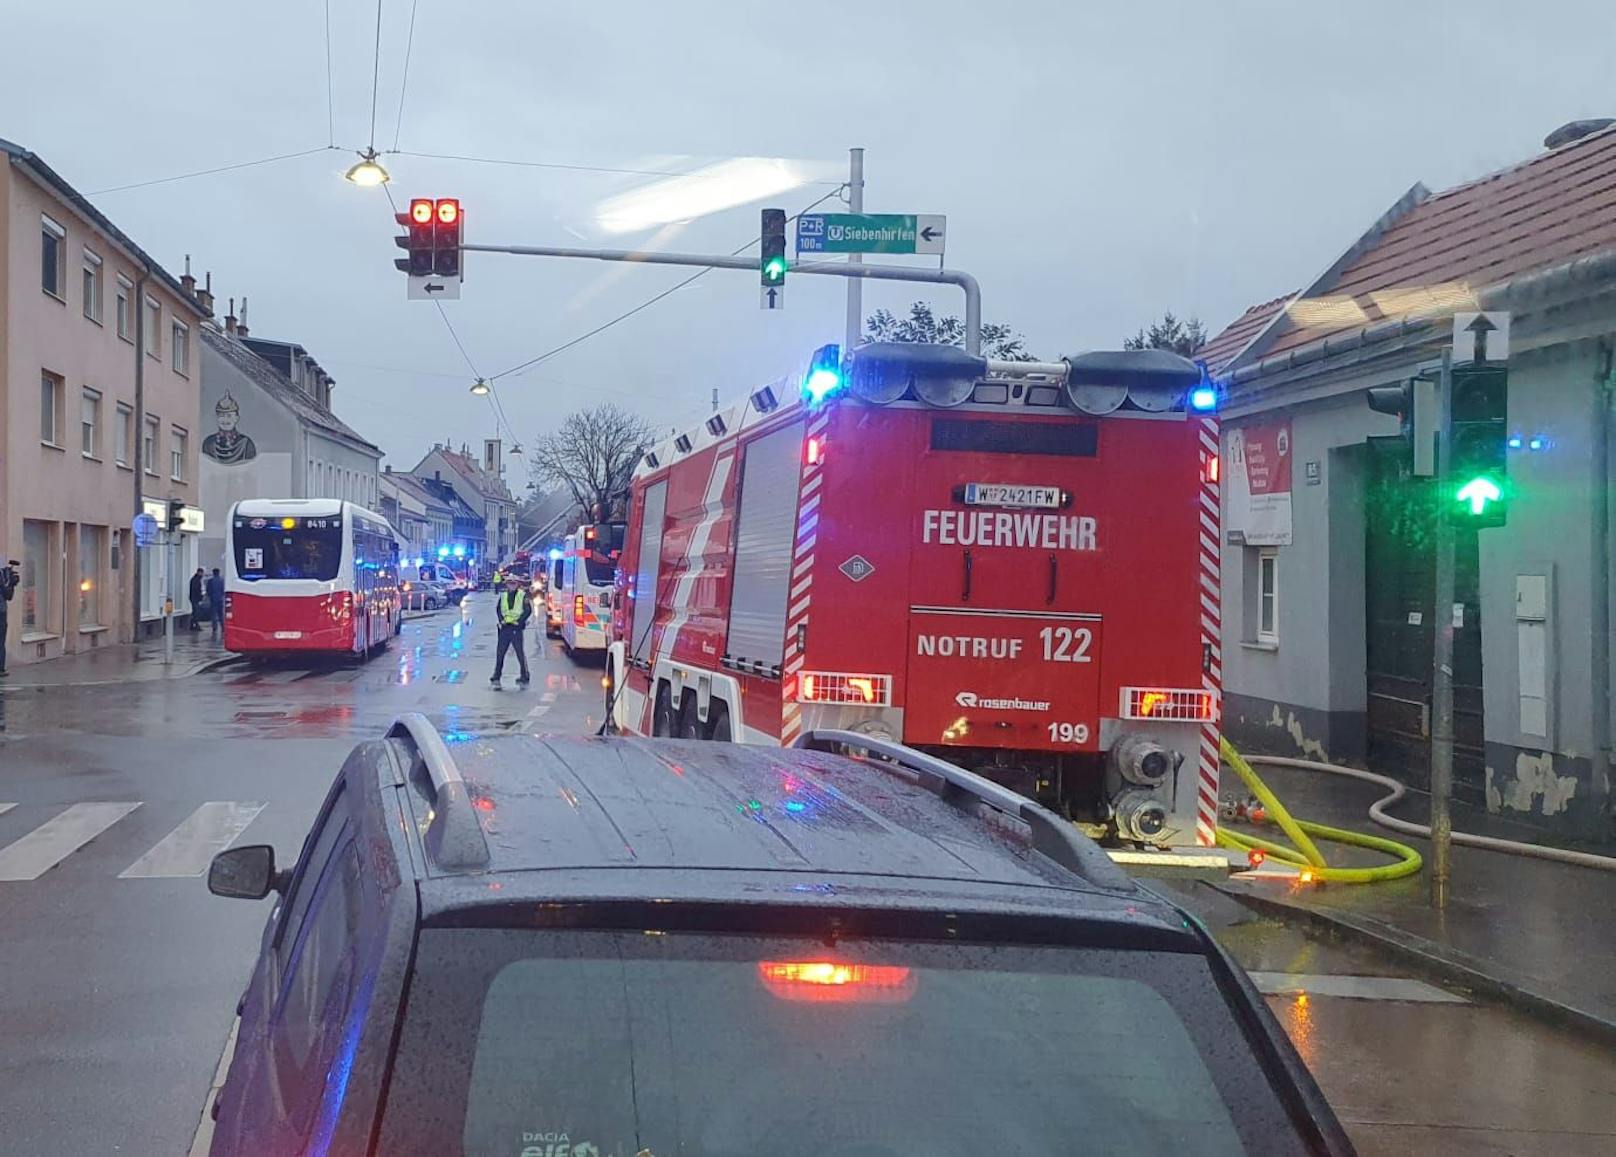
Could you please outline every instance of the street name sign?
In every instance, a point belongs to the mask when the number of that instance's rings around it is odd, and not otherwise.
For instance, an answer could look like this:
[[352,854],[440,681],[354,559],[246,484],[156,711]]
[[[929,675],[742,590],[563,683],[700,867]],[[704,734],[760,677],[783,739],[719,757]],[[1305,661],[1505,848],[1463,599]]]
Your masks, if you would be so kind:
[[430,275],[410,275],[408,279],[407,300],[460,300],[460,280],[456,278],[449,278]]
[[931,214],[871,214],[826,213],[800,215],[797,219],[797,253],[848,253],[943,254],[946,234],[946,216]]

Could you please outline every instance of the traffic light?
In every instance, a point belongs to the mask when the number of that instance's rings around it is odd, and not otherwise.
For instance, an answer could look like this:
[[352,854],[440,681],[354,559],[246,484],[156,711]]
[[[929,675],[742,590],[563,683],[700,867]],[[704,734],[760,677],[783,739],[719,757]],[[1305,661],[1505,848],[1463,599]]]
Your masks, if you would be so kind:
[[460,248],[462,237],[463,217],[458,199],[446,198],[435,201],[433,230],[434,272],[439,277],[460,277]]
[[410,276],[430,276],[434,271],[434,235],[435,205],[431,199],[411,199],[408,211],[394,214],[396,221],[407,230],[405,236],[395,236],[395,244],[407,251],[408,256],[394,259],[396,268]]
[[1507,368],[1475,365],[1452,369],[1451,436],[1447,493],[1444,497],[1450,520],[1460,525],[1480,528],[1506,525],[1508,496]]
[[1409,442],[1412,450],[1412,475],[1422,477],[1435,476],[1435,441],[1437,430],[1438,382],[1424,378],[1416,378],[1396,386],[1373,387],[1366,390],[1368,406],[1374,411],[1400,417],[1402,437]]
[[164,529],[172,533],[180,530],[183,520],[184,501],[176,499],[171,499],[167,501],[166,524]]
[[761,250],[760,261],[761,283],[764,287],[778,287],[783,285],[787,271],[786,246],[786,214],[783,209],[766,209],[761,210]]

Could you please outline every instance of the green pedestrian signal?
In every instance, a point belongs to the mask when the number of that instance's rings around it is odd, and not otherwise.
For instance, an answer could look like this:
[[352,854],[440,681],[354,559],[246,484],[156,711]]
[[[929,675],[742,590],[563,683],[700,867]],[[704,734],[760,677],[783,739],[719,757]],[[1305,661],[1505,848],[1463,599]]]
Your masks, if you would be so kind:
[[1462,526],[1482,528],[1506,525],[1509,489],[1507,466],[1508,439],[1507,420],[1508,401],[1507,370],[1500,366],[1459,366],[1452,370],[1451,435],[1448,476],[1453,486],[1447,506],[1450,520]]

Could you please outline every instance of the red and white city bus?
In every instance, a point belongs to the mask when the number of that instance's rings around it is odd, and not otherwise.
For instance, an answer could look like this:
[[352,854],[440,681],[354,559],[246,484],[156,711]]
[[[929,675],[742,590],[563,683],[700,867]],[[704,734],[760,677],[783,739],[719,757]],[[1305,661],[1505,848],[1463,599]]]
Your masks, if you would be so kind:
[[239,501],[231,510],[226,539],[224,644],[228,650],[249,654],[320,652],[363,656],[383,646],[402,629],[398,536],[384,517],[351,503],[332,499],[267,499]]

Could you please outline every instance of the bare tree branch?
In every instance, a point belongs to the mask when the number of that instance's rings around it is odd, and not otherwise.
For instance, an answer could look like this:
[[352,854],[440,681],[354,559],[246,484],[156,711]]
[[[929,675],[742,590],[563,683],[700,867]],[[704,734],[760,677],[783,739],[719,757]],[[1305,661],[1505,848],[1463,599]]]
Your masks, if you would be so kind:
[[569,414],[558,431],[535,440],[530,459],[534,472],[552,484],[565,485],[588,517],[613,518],[622,516],[624,499],[634,467],[656,435],[647,422],[608,403]]

